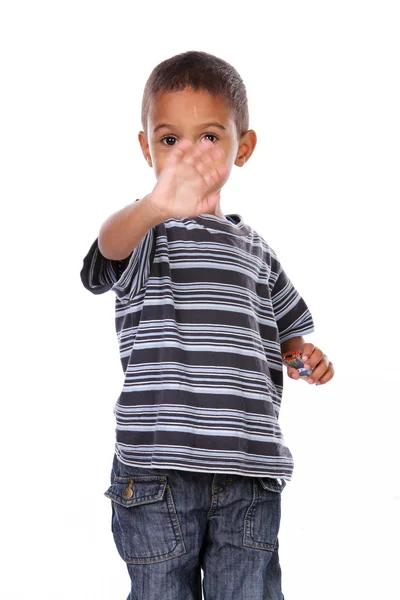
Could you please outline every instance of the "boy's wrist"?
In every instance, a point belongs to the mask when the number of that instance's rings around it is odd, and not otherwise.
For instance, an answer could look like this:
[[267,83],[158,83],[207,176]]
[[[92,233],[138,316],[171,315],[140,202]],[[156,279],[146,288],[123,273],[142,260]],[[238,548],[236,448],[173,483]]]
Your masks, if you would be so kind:
[[280,345],[281,347],[281,354],[292,351],[297,350],[299,350],[304,344],[304,338],[300,336],[296,336],[285,341]]
[[161,210],[159,208],[153,201],[153,197],[151,193],[144,196],[138,201],[145,209],[145,213],[146,219],[151,227],[154,227],[165,221],[170,218],[168,215]]
[[145,206],[147,211],[146,215],[153,226],[158,225],[171,217],[167,214],[160,209],[156,202],[154,202],[153,195],[152,193],[149,193],[139,201]]

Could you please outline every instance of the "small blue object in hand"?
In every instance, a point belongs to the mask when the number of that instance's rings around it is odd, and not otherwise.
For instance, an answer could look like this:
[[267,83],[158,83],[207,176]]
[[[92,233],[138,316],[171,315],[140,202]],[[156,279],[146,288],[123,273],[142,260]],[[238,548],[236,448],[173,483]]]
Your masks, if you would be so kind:
[[293,367],[298,370],[301,379],[306,379],[313,373],[313,369],[304,369],[304,363],[302,360],[302,355],[301,351],[297,351],[293,351],[287,352],[282,355],[282,360],[285,365]]

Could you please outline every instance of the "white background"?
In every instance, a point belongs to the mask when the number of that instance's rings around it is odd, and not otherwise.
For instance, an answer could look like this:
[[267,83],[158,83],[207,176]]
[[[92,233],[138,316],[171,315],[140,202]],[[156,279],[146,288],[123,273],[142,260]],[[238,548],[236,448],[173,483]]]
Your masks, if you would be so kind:
[[335,365],[335,379],[320,388],[286,378],[279,423],[296,462],[293,478],[282,494],[280,553],[285,600],[399,599],[399,363],[399,138],[399,20],[395,2],[342,1],[330,2],[151,2],[57,1],[3,2],[0,14],[1,124],[2,391],[1,450],[2,545],[8,557],[2,560],[1,599],[124,600],[129,592],[130,578],[111,537],[111,502],[103,494],[108,487],[114,448],[114,408],[123,380],[114,325],[114,295],[92,296],[80,283],[82,261],[106,217],[154,188],[155,177],[142,155],[137,138],[143,87],[153,67],[164,59],[186,50],[205,50],[234,64],[247,86],[251,126],[258,135],[258,146],[245,168],[234,167],[220,202],[224,214],[239,213],[274,249],[313,314],[316,332],[305,338],[323,350]]

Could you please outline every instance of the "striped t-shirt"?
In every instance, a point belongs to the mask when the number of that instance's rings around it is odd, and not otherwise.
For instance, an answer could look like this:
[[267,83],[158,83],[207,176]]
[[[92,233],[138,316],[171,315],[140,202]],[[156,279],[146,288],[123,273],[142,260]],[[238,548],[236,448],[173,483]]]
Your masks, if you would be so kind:
[[96,295],[112,290],[116,293],[115,320],[121,360],[125,376],[122,390],[113,408],[116,424],[115,453],[121,462],[135,467],[176,469],[212,473],[231,473],[239,475],[291,479],[294,465],[292,455],[286,444],[278,421],[283,389],[283,368],[280,344],[292,337],[305,335],[314,331],[312,314],[283,269],[274,251],[260,235],[237,214],[227,215],[226,219],[209,214],[177,219],[171,218],[151,228],[130,255],[122,261],[107,259],[99,251],[97,237],[84,259],[81,274],[83,286]]

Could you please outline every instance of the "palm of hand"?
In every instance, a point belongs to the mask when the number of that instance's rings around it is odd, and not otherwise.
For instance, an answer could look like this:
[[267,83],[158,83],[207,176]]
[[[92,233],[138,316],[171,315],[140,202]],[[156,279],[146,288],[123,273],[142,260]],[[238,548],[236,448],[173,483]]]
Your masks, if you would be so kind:
[[160,203],[164,211],[172,217],[179,218],[194,216],[204,213],[213,213],[220,199],[220,192],[219,185],[228,172],[228,168],[224,161],[224,153],[222,149],[204,145],[200,148],[190,148],[181,143],[181,147],[176,150],[168,159],[163,170],[160,174],[152,194],[154,202]]

